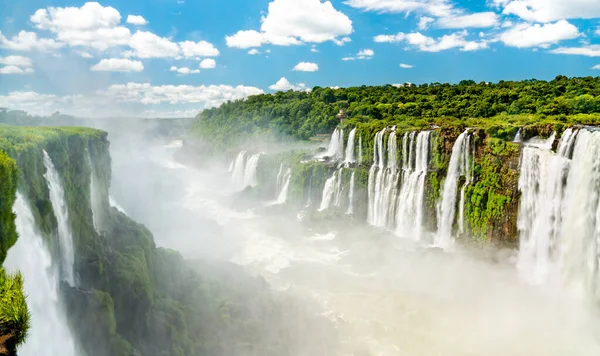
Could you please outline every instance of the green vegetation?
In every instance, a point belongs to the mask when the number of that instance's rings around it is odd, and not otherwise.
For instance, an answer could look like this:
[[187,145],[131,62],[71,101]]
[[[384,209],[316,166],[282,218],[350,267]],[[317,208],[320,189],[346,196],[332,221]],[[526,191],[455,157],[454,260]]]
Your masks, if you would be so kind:
[[0,354],[3,347],[9,350],[18,345],[24,342],[29,328],[29,323],[30,317],[23,291],[23,277],[18,273],[12,275],[8,274],[4,269],[0,267]]
[[516,82],[504,81],[497,83],[477,83],[467,80],[455,85],[437,83],[396,87],[391,85],[370,87],[365,86],[337,89],[314,87],[310,93],[290,91],[254,96],[247,99],[227,103],[218,108],[206,110],[198,115],[192,130],[195,134],[216,145],[228,147],[257,134],[267,134],[282,138],[308,139],[314,135],[330,133],[340,122],[335,116],[342,109],[347,115],[346,124],[352,126],[361,123],[396,125],[400,128],[424,128],[434,124],[446,126],[468,126],[484,128],[495,124],[505,126],[523,126],[536,123],[575,123],[600,124],[600,77],[570,78],[559,76],[551,81],[529,80]]

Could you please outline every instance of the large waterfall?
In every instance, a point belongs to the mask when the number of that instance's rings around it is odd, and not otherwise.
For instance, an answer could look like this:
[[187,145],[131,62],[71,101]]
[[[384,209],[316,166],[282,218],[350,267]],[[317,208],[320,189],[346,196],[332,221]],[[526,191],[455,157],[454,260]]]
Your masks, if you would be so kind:
[[438,246],[443,247],[447,247],[451,245],[453,240],[452,235],[452,231],[456,215],[456,208],[458,180],[461,176],[465,176],[466,180],[461,190],[460,197],[460,211],[459,224],[462,232],[464,221],[464,196],[466,187],[471,181],[470,175],[471,173],[469,156],[470,152],[470,137],[467,129],[458,137],[453,146],[450,162],[441,195],[441,199],[438,205],[438,232],[435,241]]
[[92,163],[90,155],[88,150],[87,155],[87,160],[90,170],[90,196],[93,224],[95,230],[99,235],[105,226],[105,221],[104,210],[102,206],[102,201],[97,183],[96,173]]
[[356,161],[355,158],[355,154],[354,150],[355,146],[356,128],[355,128],[350,131],[347,144],[345,156],[345,163],[350,164],[348,163],[353,163]]
[[288,168],[282,176],[281,179],[281,183],[279,187],[278,186],[277,203],[279,204],[283,204],[287,201],[287,197],[292,173],[291,168]]
[[73,268],[75,256],[74,255],[73,239],[68,214],[68,209],[65,196],[60,177],[54,166],[48,153],[44,150],[44,163],[46,170],[44,176],[47,182],[50,195],[51,204],[57,220],[58,228],[58,236],[61,266],[62,278],[73,287],[75,285],[75,281]]
[[52,264],[50,253],[40,234],[36,231],[34,218],[32,212],[23,196],[18,194],[13,208],[16,214],[16,226],[19,237],[16,243],[9,251],[4,266],[9,269],[19,269],[23,274],[28,306],[31,312],[31,327],[25,344],[18,349],[20,356],[36,356],[40,355],[57,356],[70,356],[75,355],[74,341],[66,321],[64,312],[59,301],[58,293],[59,275],[58,271]]
[[334,160],[342,160],[344,157],[344,133],[342,129],[336,128],[330,140],[329,146],[327,151],[326,156]]
[[235,186],[240,189],[244,189],[248,187],[256,187],[258,183],[257,176],[257,168],[259,159],[262,153],[257,153],[247,158],[247,151],[241,151],[238,155],[234,163],[232,173],[232,178]]
[[337,175],[335,172],[325,183],[322,196],[322,200],[320,206],[318,210],[321,211],[327,210],[330,206],[334,198],[336,187],[336,183]]
[[559,282],[568,284],[576,291],[600,297],[600,159],[600,132],[582,129],[577,132],[569,129],[563,133],[558,145],[557,153],[550,152],[547,144],[543,148],[525,147],[523,152],[519,185],[522,194],[518,222],[520,234],[520,245],[518,267],[524,277],[533,282]]
[[348,208],[346,214],[353,214],[354,212],[355,198],[354,199],[355,189],[355,172],[353,171],[351,175],[350,182],[349,192],[348,197]]

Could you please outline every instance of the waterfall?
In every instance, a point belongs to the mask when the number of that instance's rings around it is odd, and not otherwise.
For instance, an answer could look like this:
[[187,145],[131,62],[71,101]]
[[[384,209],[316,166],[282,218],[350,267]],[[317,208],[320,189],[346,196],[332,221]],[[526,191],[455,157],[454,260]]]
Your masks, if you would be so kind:
[[111,206],[115,208],[119,211],[124,214],[126,214],[126,212],[122,206],[116,202],[112,196],[109,196],[109,202],[110,206]]
[[15,245],[9,250],[5,263],[6,269],[17,269],[22,272],[24,279],[24,288],[27,295],[27,302],[31,315],[31,326],[25,344],[19,348],[18,354],[24,356],[44,355],[53,356],[75,356],[74,340],[67,324],[65,314],[59,301],[58,292],[59,277],[57,271],[53,268],[50,253],[44,242],[43,237],[36,231],[34,218],[32,212],[23,196],[19,193],[14,205],[14,210],[16,214],[16,226],[19,237]]
[[356,162],[354,149],[355,145],[356,128],[355,128],[350,131],[347,144],[345,156],[345,163],[350,164],[348,163],[352,163]]
[[359,135],[359,139],[358,154],[358,158],[357,162],[359,165],[362,164],[363,156],[362,137],[362,135]]
[[46,170],[44,176],[47,182],[52,206],[57,220],[58,228],[58,235],[60,255],[62,278],[73,287],[75,285],[73,268],[74,262],[74,255],[73,238],[69,224],[68,209],[63,188],[61,183],[59,174],[56,170],[48,153],[44,149],[44,163]]
[[242,186],[244,183],[244,174],[246,159],[246,151],[241,151],[238,155],[236,159],[233,167],[232,174],[233,181],[236,186]]
[[513,140],[513,142],[517,143],[521,143],[523,141],[522,139],[521,128],[519,128]]
[[102,206],[102,200],[100,194],[99,188],[97,185],[97,180],[94,167],[92,163],[90,155],[88,150],[87,155],[87,159],[90,170],[90,198],[92,214],[93,225],[96,232],[97,232],[99,235],[104,228],[105,215],[104,217],[104,210]]
[[349,191],[348,200],[349,201],[348,205],[348,209],[346,213],[346,214],[350,214],[349,215],[354,213],[354,206],[355,202],[354,200],[355,180],[355,172],[353,171],[351,175]]
[[385,209],[382,205],[383,190],[382,185],[384,177],[384,138],[387,128],[384,129],[376,133],[374,143],[373,164],[369,172],[368,187],[368,223],[375,226],[386,227],[381,223],[385,221],[383,214],[385,214]]
[[344,134],[342,129],[336,128],[332,135],[326,155],[333,160],[342,160],[344,153],[344,140],[343,136]]
[[228,173],[232,173],[234,168],[234,161],[231,161],[229,166]]
[[284,173],[283,169],[284,169],[284,163],[280,164],[279,172],[278,173],[276,183],[276,197],[278,197],[281,191],[282,186],[283,182],[283,177]]
[[417,134],[413,132],[403,137],[403,163],[402,184],[398,198],[397,206],[396,225],[396,232],[401,236],[410,236],[416,239],[420,239],[422,235],[424,208],[424,196],[425,180],[429,164],[429,149],[431,132],[427,131],[422,131]]
[[465,196],[466,188],[472,183],[473,179],[474,167],[473,168],[475,155],[474,152],[474,148],[471,143],[471,136],[467,135],[463,149],[462,166],[462,171],[465,178],[465,182],[462,187],[460,192],[459,213],[458,221],[459,227],[459,231],[462,235],[465,231],[465,218],[464,214],[465,212],[465,203],[466,205]]
[[241,188],[252,187],[256,187],[258,183],[257,176],[257,168],[259,159],[262,153],[258,153],[253,155],[247,160],[246,165],[244,170],[243,187]]
[[340,207],[341,203],[341,199],[343,188],[343,182],[342,178],[343,172],[343,168],[341,168],[337,171],[336,186],[334,192],[334,206],[336,207]]
[[452,152],[447,174],[441,194],[441,199],[438,203],[438,232],[435,241],[436,245],[443,247],[448,247],[453,243],[452,230],[456,215],[457,186],[459,177],[463,176],[467,177],[465,184],[461,190],[461,202],[459,224],[462,232],[464,220],[464,191],[466,187],[470,182],[470,176],[471,172],[469,155],[470,149],[470,141],[468,129],[459,135],[452,148]]
[[335,171],[334,173],[325,183],[323,191],[322,199],[320,207],[317,211],[323,211],[329,208],[334,197],[336,186],[336,181],[337,175]]
[[291,172],[292,174],[291,168],[288,168],[284,175],[282,177],[282,184],[281,189],[278,195],[277,202],[279,204],[284,204],[287,200],[287,196],[289,188],[291,177]]

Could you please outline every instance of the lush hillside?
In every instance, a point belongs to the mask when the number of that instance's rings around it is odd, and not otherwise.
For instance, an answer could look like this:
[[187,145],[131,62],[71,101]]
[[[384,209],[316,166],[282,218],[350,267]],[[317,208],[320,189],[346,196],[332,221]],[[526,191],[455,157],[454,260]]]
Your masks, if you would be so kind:
[[481,127],[481,122],[520,124],[543,121],[595,123],[599,120],[597,116],[586,116],[600,112],[600,78],[569,78],[560,76],[551,81],[528,80],[515,82],[503,81],[496,83],[476,83],[472,81],[463,81],[456,85],[436,83],[419,85],[356,87],[335,89],[315,87],[311,92],[296,92],[292,91],[254,96],[247,99],[224,104],[220,107],[203,111],[197,116],[193,129],[194,134],[218,145],[228,145],[254,134],[272,134],[279,138],[290,137],[305,140],[317,134],[328,134],[340,123],[336,116],[343,109],[348,119],[354,122],[386,121],[391,124],[418,127],[434,124],[476,124]]

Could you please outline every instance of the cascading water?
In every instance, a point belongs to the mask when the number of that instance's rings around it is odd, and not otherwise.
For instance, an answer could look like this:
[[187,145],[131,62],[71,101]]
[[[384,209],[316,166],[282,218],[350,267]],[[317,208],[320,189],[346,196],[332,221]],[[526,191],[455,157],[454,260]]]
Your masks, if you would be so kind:
[[46,170],[44,176],[47,182],[52,206],[57,220],[58,228],[58,235],[61,267],[62,279],[74,287],[75,283],[73,268],[74,262],[74,255],[73,238],[69,224],[68,209],[66,203],[64,191],[61,183],[59,174],[56,170],[48,153],[44,149],[44,163]]
[[277,202],[279,204],[283,204],[287,201],[287,197],[291,178],[291,174],[292,172],[290,168],[288,168],[282,178],[282,184],[281,189],[278,195]]
[[387,227],[387,209],[382,205],[384,193],[383,181],[385,173],[384,138],[387,128],[384,129],[376,133],[374,141],[374,149],[373,164],[369,172],[368,185],[368,223],[375,226],[383,227]]
[[96,176],[89,152],[87,152],[87,159],[90,170],[90,196],[92,215],[93,225],[95,230],[99,235],[104,228],[105,224],[104,208],[103,210],[102,206],[102,200],[100,194]]
[[116,202],[112,196],[109,196],[109,202],[110,206],[111,206],[115,208],[119,211],[124,214],[126,214],[126,212],[122,206]]
[[[441,199],[438,205],[438,231],[435,240],[436,245],[445,248],[451,246],[453,241],[452,230],[456,215],[457,186],[459,177],[469,175],[471,170],[469,167],[470,163],[469,157],[470,143],[468,129],[460,134],[454,144],[449,165],[447,174],[441,194]],[[465,185],[461,191],[461,202],[464,203],[464,191]],[[461,207],[462,215],[465,209]],[[464,217],[459,218],[464,222]],[[467,180],[467,184],[471,183]]]
[[326,156],[333,160],[342,160],[344,157],[344,134],[342,129],[336,128],[333,133],[330,141]]
[[[424,209],[424,197],[425,179],[429,164],[429,149],[431,132],[427,131],[422,131],[417,134],[413,132],[409,135],[405,135],[403,141],[404,152],[403,153],[403,163],[407,163],[403,168],[403,173],[402,184],[397,202],[396,227],[396,232],[401,236],[410,236],[417,240],[422,237]],[[412,144],[415,140],[416,135],[416,143]]]
[[232,175],[233,181],[236,186],[242,186],[244,183],[244,176],[246,161],[246,151],[241,151],[238,155],[233,166]]
[[337,172],[336,185],[334,193],[334,197],[333,201],[335,207],[340,207],[341,203],[341,199],[343,188],[343,168],[340,168]]
[[346,214],[350,214],[348,215],[354,214],[354,206],[355,202],[354,198],[355,182],[355,172],[353,171],[351,175],[350,182],[348,199],[349,203],[348,204],[348,208]]
[[463,234],[465,231],[465,198],[466,188],[471,184],[473,180],[474,168],[473,166],[474,162],[474,148],[471,143],[471,137],[467,135],[465,144],[463,148],[462,170],[465,177],[465,182],[462,187],[460,192],[459,213],[458,221],[460,234]]
[[336,187],[337,174],[335,172],[325,183],[323,191],[322,200],[318,211],[323,211],[328,209],[333,201]]
[[27,302],[31,315],[31,325],[25,344],[19,348],[18,354],[24,356],[46,355],[51,356],[75,356],[74,340],[68,326],[58,295],[59,276],[56,270],[52,265],[51,257],[42,237],[36,230],[33,214],[22,194],[18,194],[14,206],[14,210],[16,214],[16,226],[19,237],[16,243],[9,251],[4,266],[8,269],[17,269],[21,271],[24,277],[24,288],[27,295]]
[[247,160],[244,172],[243,184],[243,188],[249,187],[256,187],[258,183],[257,174],[257,168],[259,159],[262,153],[258,153],[253,155]]
[[359,135],[358,155],[357,161],[358,165],[360,165],[362,164],[363,156],[362,137],[362,135]]
[[353,163],[356,161],[355,156],[355,151],[354,153],[355,146],[356,128],[355,128],[350,131],[347,144],[345,156],[345,163],[348,164]]
[[283,162],[280,166],[277,177],[276,183],[276,187],[275,196],[278,197],[281,191],[282,186],[283,182],[284,169],[284,165]]

